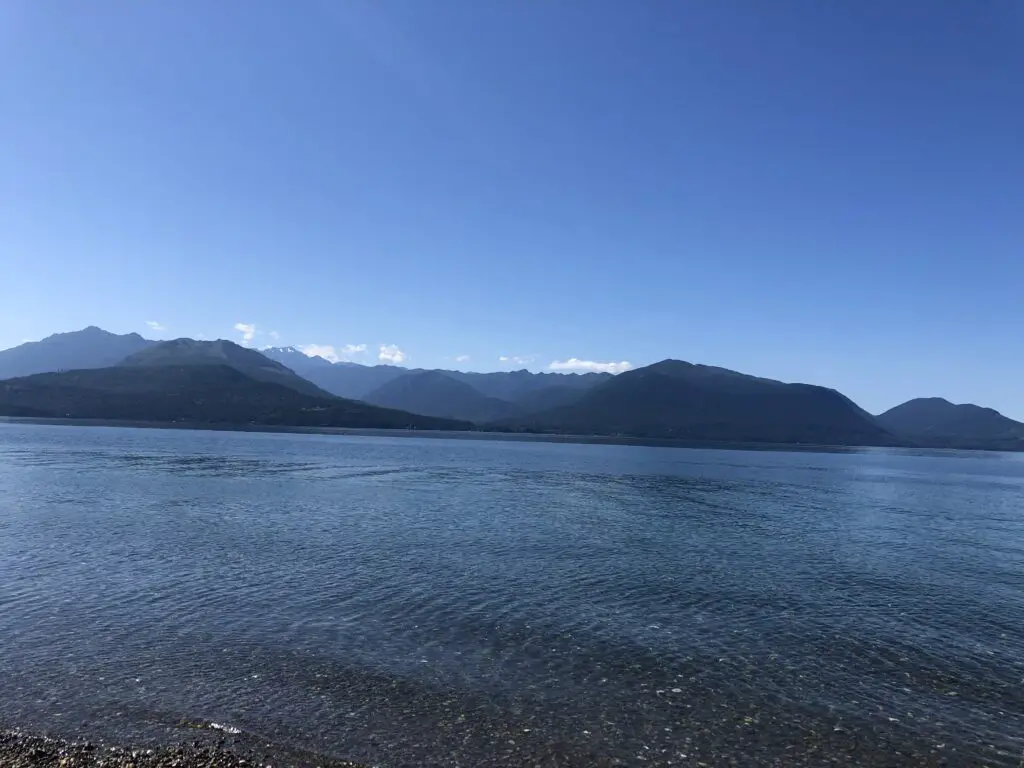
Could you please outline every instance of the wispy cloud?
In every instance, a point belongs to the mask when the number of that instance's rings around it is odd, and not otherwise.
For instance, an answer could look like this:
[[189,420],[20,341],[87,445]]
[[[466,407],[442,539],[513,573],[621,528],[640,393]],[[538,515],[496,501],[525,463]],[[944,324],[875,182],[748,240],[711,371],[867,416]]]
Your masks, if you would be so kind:
[[277,330],[273,330],[268,333],[269,337],[275,341],[280,339],[280,334]]
[[575,371],[600,372],[616,374],[629,370],[633,367],[631,363],[627,361],[615,362],[600,362],[587,360],[583,360],[576,358],[571,358],[564,361],[554,361],[548,366],[550,370],[559,371]]
[[536,356],[532,355],[524,356],[512,355],[514,356],[503,355],[498,358],[499,362],[508,363],[516,365],[527,365],[535,362]]
[[405,361],[407,355],[396,345],[390,344],[379,346],[379,353],[378,357],[380,361],[397,365]]
[[319,357],[327,360],[333,363],[340,362],[341,359],[334,346],[328,345],[309,344],[307,345],[299,345],[297,348],[303,353],[310,357]]
[[146,324],[151,330],[160,332],[167,330],[166,326],[157,321],[146,321],[145,325]]
[[255,324],[236,323],[233,328],[242,334],[242,342],[243,346],[248,346],[252,341],[257,332]]
[[365,353],[367,349],[367,344],[347,344],[341,347],[337,347],[330,345],[309,344],[297,346],[299,350],[308,356],[313,357],[321,357],[333,363],[351,361],[352,357]]
[[454,361],[460,363],[464,363],[470,361],[470,356],[465,354],[455,356]]

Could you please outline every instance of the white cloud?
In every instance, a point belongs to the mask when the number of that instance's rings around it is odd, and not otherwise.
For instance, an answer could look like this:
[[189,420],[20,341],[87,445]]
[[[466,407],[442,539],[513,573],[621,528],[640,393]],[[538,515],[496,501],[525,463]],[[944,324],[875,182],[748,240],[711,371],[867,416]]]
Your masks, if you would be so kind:
[[280,336],[279,332],[271,330],[268,334],[272,340],[279,340]]
[[511,356],[503,355],[498,358],[500,362],[518,365],[527,365],[533,363],[536,359],[536,357],[532,355],[526,356]]
[[168,329],[164,325],[157,321],[146,321],[146,325],[153,331],[165,331]]
[[600,362],[571,358],[564,361],[554,361],[548,366],[550,370],[561,371],[573,371],[602,372],[616,374],[629,370],[633,367],[631,363],[627,361],[615,362]]
[[385,362],[397,365],[402,363],[406,358],[406,354],[399,348],[395,345],[381,345],[379,348],[379,360]]
[[354,355],[362,354],[366,352],[367,348],[367,344],[347,344],[341,347],[337,347],[330,345],[309,344],[297,346],[299,350],[308,356],[313,357],[321,357],[333,363],[350,361]]
[[236,323],[234,327],[235,330],[240,332],[243,334],[242,341],[242,346],[247,346],[253,339],[257,332],[255,324]]
[[310,357],[321,357],[333,363],[342,361],[334,346],[328,345],[308,344],[310,345],[299,345],[297,348],[303,353]]
[[470,359],[469,355],[462,354],[457,356],[454,358],[455,362],[462,363],[468,362]]

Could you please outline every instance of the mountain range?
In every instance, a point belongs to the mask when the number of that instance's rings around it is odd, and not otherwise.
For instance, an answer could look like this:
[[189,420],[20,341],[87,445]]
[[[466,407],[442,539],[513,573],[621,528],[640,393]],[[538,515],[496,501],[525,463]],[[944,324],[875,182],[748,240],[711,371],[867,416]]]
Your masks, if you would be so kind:
[[709,442],[755,442],[844,445],[904,445],[928,447],[1024,450],[1024,425],[978,405],[955,405],[940,398],[918,398],[874,417],[836,390],[814,385],[776,381],[721,368],[670,359],[616,375],[512,372],[480,373],[333,362],[285,346],[257,351],[228,341],[150,341],[136,334],[117,335],[91,327],[0,351],[0,415],[233,424],[483,430],[634,437]]
[[614,434],[705,441],[886,445],[898,442],[868,414],[835,390],[804,384],[789,384],[724,369],[674,360],[668,360],[621,374],[585,392],[576,402],[528,416],[513,419],[507,424],[540,430],[573,433],[585,432],[594,424],[601,424],[604,430]]
[[471,424],[376,407],[365,403],[333,397],[324,398],[308,395],[280,383],[259,381],[230,366],[218,364],[157,365],[129,365],[48,373],[0,381],[0,416],[117,420],[214,425],[279,425],[283,426],[442,429],[469,429]]
[[[389,382],[403,376],[420,372],[425,369],[409,369],[392,365],[365,366],[349,362],[332,363],[320,357],[310,357],[292,347],[272,347],[260,351],[265,355],[285,365],[332,394],[343,397],[363,399]],[[442,371],[446,376],[467,384],[487,397],[517,402],[537,392],[557,386],[580,393],[597,383],[612,378],[612,374],[602,373],[571,374],[553,373],[535,373],[525,370],[484,373],[456,371]]]
[[521,415],[522,410],[509,401],[487,396],[470,385],[453,377],[448,373],[435,370],[411,372],[393,379],[375,389],[363,398],[367,402],[377,405],[456,419],[463,419],[482,424]]
[[0,380],[0,416],[175,422],[215,425],[261,425],[418,429],[470,429],[471,423],[381,407],[332,395],[278,362],[233,342],[180,339],[163,342],[147,341],[133,334],[120,336],[92,327],[78,332],[63,334],[0,352],[0,376],[14,369],[24,375]]

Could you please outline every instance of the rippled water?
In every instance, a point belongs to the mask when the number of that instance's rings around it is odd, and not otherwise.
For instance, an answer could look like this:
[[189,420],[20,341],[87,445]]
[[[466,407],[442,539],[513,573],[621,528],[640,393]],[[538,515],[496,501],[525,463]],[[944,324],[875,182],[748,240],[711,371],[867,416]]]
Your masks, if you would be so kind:
[[1024,459],[1007,454],[865,451],[837,453],[730,451],[533,443],[5,425],[0,433],[0,723],[141,740],[176,737],[181,719],[222,722],[281,743],[381,765],[609,765],[978,764],[1019,766],[1024,751]]

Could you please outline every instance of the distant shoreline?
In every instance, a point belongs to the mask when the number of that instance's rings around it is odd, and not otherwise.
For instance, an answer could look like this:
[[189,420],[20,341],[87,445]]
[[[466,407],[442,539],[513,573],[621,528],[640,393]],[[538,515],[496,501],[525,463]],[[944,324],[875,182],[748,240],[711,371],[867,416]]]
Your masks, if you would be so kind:
[[209,431],[331,435],[361,437],[383,437],[524,442],[535,442],[724,450],[809,452],[814,453],[858,453],[880,449],[915,450],[941,453],[970,451],[1003,452],[979,448],[955,448],[906,445],[902,446],[840,445],[751,442],[725,442],[601,435],[581,435],[546,433],[370,428],[320,427],[256,424],[224,424],[181,422],[159,422],[123,420],[0,416],[0,424],[13,424]]

